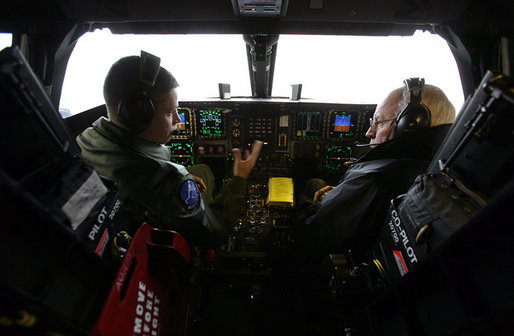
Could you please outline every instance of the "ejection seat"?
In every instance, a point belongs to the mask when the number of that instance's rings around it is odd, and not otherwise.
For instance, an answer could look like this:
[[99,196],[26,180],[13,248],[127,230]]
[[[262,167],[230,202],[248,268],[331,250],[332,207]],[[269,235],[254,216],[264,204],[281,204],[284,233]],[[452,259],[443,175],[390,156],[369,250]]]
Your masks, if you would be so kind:
[[[173,330],[172,334],[184,334],[190,320],[184,317],[190,312],[186,294],[189,277],[190,246],[181,235],[172,231],[152,229],[148,224],[135,223],[122,215],[122,204],[115,185],[100,178],[89,162],[80,156],[80,151],[70,131],[50,101],[42,86],[18,48],[5,48],[0,54],[0,94],[3,104],[3,121],[0,125],[0,154],[3,159],[0,165],[0,213],[2,217],[0,228],[0,250],[3,256],[0,260],[0,335],[42,334],[87,335],[93,330],[95,335],[130,335],[138,328],[162,332]],[[120,316],[116,313],[131,311],[131,321],[127,322],[127,314]],[[176,319],[162,316],[172,311]],[[145,305],[140,305],[142,296]]]

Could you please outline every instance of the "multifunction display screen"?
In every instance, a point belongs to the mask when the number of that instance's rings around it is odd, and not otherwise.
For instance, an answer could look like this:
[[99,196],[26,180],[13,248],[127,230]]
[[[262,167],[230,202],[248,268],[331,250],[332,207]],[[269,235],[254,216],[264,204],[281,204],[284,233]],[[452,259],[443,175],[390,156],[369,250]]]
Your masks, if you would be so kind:
[[177,111],[178,115],[180,118],[180,123],[177,124],[177,128],[173,135],[191,135],[190,114],[188,109],[180,108],[178,108]]
[[332,170],[338,170],[344,168],[346,162],[348,162],[350,158],[352,153],[352,149],[348,146],[336,145],[332,145],[327,148],[325,158],[325,168]]
[[224,136],[224,115],[221,109],[199,109],[197,116],[198,135],[202,136],[215,137],[220,137]]
[[296,131],[295,133],[297,138],[312,139],[317,138],[321,136],[322,122],[323,118],[321,112],[303,111],[298,111],[296,117]]
[[167,143],[171,153],[170,161],[177,163],[187,167],[191,167],[194,163],[193,156],[193,147],[190,143],[176,142]]
[[329,131],[329,137],[341,138],[350,137],[354,136],[355,120],[358,116],[352,112],[340,111],[332,111],[330,118]]

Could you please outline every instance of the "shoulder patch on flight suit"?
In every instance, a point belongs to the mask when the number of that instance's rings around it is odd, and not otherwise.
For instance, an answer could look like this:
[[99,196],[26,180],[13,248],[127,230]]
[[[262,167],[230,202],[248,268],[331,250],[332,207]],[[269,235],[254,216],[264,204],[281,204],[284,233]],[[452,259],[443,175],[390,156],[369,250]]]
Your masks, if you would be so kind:
[[192,180],[186,180],[182,185],[180,189],[180,196],[181,198],[184,202],[187,207],[188,211],[194,208],[198,203],[199,199],[199,197],[195,182]]

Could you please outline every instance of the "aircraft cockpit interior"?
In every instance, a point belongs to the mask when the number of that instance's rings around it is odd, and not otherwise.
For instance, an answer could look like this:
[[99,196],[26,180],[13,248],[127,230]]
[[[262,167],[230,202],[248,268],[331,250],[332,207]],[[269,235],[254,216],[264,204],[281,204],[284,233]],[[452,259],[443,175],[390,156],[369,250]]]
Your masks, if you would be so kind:
[[374,110],[374,105],[330,104],[291,102],[286,100],[255,103],[252,99],[209,102],[181,102],[179,110],[180,117],[185,123],[167,145],[171,150],[171,160],[187,167],[199,162],[208,164],[219,169],[214,176],[228,178],[231,170],[231,153],[234,148],[250,148],[254,140],[264,141],[264,145],[259,158],[248,180],[248,203],[237,227],[220,251],[228,255],[233,252],[251,262],[251,255],[244,256],[245,252],[260,252],[266,254],[271,246],[281,249],[288,249],[288,239],[292,239],[290,230],[294,227],[294,209],[292,205],[284,209],[280,207],[270,208],[267,204],[268,182],[271,177],[284,177],[291,178],[295,185],[301,186],[309,177],[320,176],[333,180],[339,178],[346,165],[350,164],[359,148],[355,148],[355,142],[365,141],[365,137],[357,134],[364,134],[369,126],[369,120]]
[[[2,120],[0,134],[0,335],[188,335],[245,335],[364,336],[399,335],[454,336],[511,335],[514,304],[512,285],[514,250],[510,209],[514,200],[514,71],[514,5],[504,0],[417,1],[255,0],[126,1],[36,2],[23,0],[6,4],[0,15],[0,91]],[[131,159],[153,155],[132,149],[147,134],[124,126],[124,119],[113,120],[106,77],[113,64],[126,55],[141,58],[138,81],[142,82],[146,56],[158,63],[150,86],[152,91],[161,66],[179,81],[171,90],[178,96],[173,129],[166,143],[151,143],[169,156],[146,167],[174,167],[172,178],[155,183],[150,177],[149,199],[165,198],[164,185],[177,190],[164,206],[148,205],[139,188],[125,188],[123,177],[100,173],[110,162],[89,160],[81,136],[107,122],[134,138],[125,143],[113,141],[125,154],[118,165],[135,181],[146,172]],[[197,244],[182,221],[190,213],[201,213],[204,229],[214,231],[222,208],[240,210],[216,247]],[[206,164],[214,175],[213,198],[198,198],[203,187],[191,170]],[[233,176],[238,164],[254,156],[255,162],[247,177]],[[454,111],[455,117],[442,122],[426,105]],[[430,89],[444,94],[446,106],[422,99]],[[151,97],[151,123],[161,103]],[[176,211],[176,223],[155,212]],[[233,198],[215,202],[230,187]],[[318,183],[305,203],[309,183]],[[151,95],[134,90],[145,102]],[[314,224],[328,229],[319,234]],[[123,103],[116,101],[118,117]],[[260,153],[251,154],[261,141]]]

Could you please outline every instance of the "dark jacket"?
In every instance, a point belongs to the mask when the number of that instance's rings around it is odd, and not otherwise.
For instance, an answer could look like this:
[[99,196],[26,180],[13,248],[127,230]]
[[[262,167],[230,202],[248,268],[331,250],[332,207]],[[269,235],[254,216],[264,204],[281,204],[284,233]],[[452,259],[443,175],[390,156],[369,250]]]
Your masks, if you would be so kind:
[[221,243],[225,235],[235,224],[245,203],[246,191],[246,180],[236,176],[222,188],[214,200],[207,206],[201,198],[192,177],[184,167],[170,161],[170,151],[167,147],[144,140],[119,127],[102,117],[76,138],[82,150],[82,155],[91,161],[98,173],[117,183],[121,197],[124,202],[124,208],[132,218],[141,222],[146,221],[153,226],[178,231],[191,242],[204,247],[215,247]]
[[406,192],[413,182],[415,177],[425,172],[451,125],[442,125],[417,131],[412,134],[383,143],[372,149],[355,163],[351,165],[341,178],[337,186],[325,196],[315,209],[310,209],[315,213],[306,219],[299,229],[297,240],[303,252],[315,258],[322,257],[335,252],[344,252],[345,248],[364,249],[370,245],[378,234],[379,229],[384,222],[391,199]]

